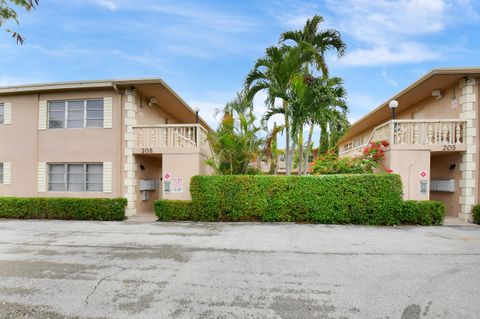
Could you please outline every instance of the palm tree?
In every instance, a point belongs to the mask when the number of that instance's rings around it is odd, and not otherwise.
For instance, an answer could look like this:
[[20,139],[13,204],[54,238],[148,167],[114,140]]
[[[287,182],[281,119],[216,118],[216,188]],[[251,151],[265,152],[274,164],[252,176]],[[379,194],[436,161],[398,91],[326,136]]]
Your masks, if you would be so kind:
[[[295,96],[292,103],[292,134],[296,134],[299,128],[306,124],[310,126],[304,157],[298,161],[298,170],[299,174],[307,173],[307,167],[314,126],[326,127],[332,129],[343,130],[348,123],[346,116],[348,109],[346,102],[346,92],[343,86],[342,80],[338,77],[328,78],[320,77],[316,78],[306,75],[296,77],[292,85],[292,92]],[[299,149],[299,157],[302,157],[301,149]]]
[[322,72],[323,76],[327,77],[329,72],[327,64],[325,60],[325,53],[331,50],[336,50],[338,58],[345,56],[346,45],[343,41],[339,32],[333,29],[325,29],[319,30],[318,27],[324,20],[323,16],[315,15],[315,16],[307,20],[303,30],[289,31],[282,33],[280,38],[280,42],[283,43],[289,40],[293,41],[298,45],[303,45],[308,46],[315,52],[313,61],[308,61],[307,66],[312,62],[314,62],[316,69]]
[[[290,176],[290,166],[287,164],[290,163],[290,125],[289,92],[293,78],[301,71],[304,63],[311,61],[315,53],[310,46],[300,44],[295,47],[286,46],[274,47],[267,47],[265,57],[258,59],[253,68],[247,76],[245,82],[245,87],[250,101],[260,90],[267,90],[267,96],[266,102],[268,109],[265,119],[268,120],[273,114],[283,114],[285,123],[286,141],[286,161],[287,165],[286,174]],[[275,99],[278,98],[282,100],[282,107],[275,106]]]
[[216,174],[226,175],[235,174],[244,174],[248,173],[250,163],[255,158],[260,155],[260,147],[264,142],[258,135],[262,128],[256,124],[256,119],[253,113],[253,105],[245,99],[245,95],[237,94],[237,96],[233,101],[226,104],[223,110],[216,113],[222,113],[222,120],[218,129],[208,136],[213,152],[213,156],[207,160],[207,164],[213,168]]
[[[346,49],[346,45],[343,41],[339,32],[332,29],[325,29],[319,30],[319,26],[324,20],[323,16],[316,15],[307,20],[302,30],[288,31],[281,34],[280,43],[284,43],[289,40],[295,42],[297,46],[305,46],[310,48],[314,53],[313,60],[305,62],[305,72],[306,74],[310,73],[309,65],[313,64],[317,70],[321,71],[324,77],[328,77],[328,67],[325,58],[325,53],[331,50],[336,50],[338,58],[340,58],[344,56]],[[301,167],[303,148],[303,126],[301,126],[298,131],[299,148],[299,167]],[[320,143],[325,144],[325,139],[324,134],[322,134]],[[321,127],[322,133],[325,131],[325,127]]]

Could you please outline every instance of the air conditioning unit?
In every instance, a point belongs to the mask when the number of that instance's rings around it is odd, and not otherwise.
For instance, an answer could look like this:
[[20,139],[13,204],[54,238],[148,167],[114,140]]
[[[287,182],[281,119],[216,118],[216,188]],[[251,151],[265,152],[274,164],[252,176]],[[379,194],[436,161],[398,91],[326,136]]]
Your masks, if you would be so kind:
[[455,179],[452,179],[448,180],[431,180],[430,183],[430,189],[431,191],[444,192],[455,192]]
[[157,180],[140,180],[139,183],[139,190],[142,191],[150,191],[155,190],[158,188],[158,184],[159,184]]

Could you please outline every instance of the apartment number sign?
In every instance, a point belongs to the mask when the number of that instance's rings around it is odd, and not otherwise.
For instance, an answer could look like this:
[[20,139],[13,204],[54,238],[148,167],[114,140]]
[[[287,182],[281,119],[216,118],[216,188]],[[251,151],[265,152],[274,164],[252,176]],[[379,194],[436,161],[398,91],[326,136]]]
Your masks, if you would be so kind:
[[443,151],[454,151],[456,150],[456,146],[453,144],[446,144],[444,145],[443,146]]

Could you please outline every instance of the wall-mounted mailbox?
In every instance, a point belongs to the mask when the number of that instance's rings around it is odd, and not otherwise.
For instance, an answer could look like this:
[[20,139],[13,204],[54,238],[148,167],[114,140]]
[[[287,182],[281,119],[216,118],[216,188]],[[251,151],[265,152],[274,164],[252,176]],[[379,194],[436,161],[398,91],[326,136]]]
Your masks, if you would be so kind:
[[448,180],[431,180],[430,183],[430,190],[432,191],[445,192],[455,192],[455,179],[452,179]]
[[140,180],[139,183],[139,190],[142,191],[150,191],[155,190],[158,188],[158,184],[159,184],[157,180]]

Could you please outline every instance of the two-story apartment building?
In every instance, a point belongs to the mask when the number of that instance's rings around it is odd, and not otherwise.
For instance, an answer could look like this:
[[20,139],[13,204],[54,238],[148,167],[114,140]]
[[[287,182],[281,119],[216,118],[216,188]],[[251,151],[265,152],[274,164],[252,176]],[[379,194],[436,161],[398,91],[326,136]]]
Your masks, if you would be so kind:
[[153,211],[153,201],[160,198],[171,199],[190,199],[189,184],[191,176],[211,173],[205,162],[210,150],[206,135],[210,129],[206,122],[160,79],[89,81],[0,87],[0,196],[41,197],[86,197],[105,198],[124,197],[128,200],[127,215],[133,215],[139,212]]
[[[370,141],[386,140],[391,144],[386,148],[384,165],[400,175],[404,186],[404,198],[409,199],[425,200],[432,199],[444,202],[447,207],[447,214],[471,221],[471,208],[478,203],[479,193],[479,120],[478,100],[480,77],[480,68],[454,68],[450,69],[435,69],[354,123],[349,131],[339,142],[340,156],[357,156]],[[392,112],[392,108],[397,105],[396,110]]]

